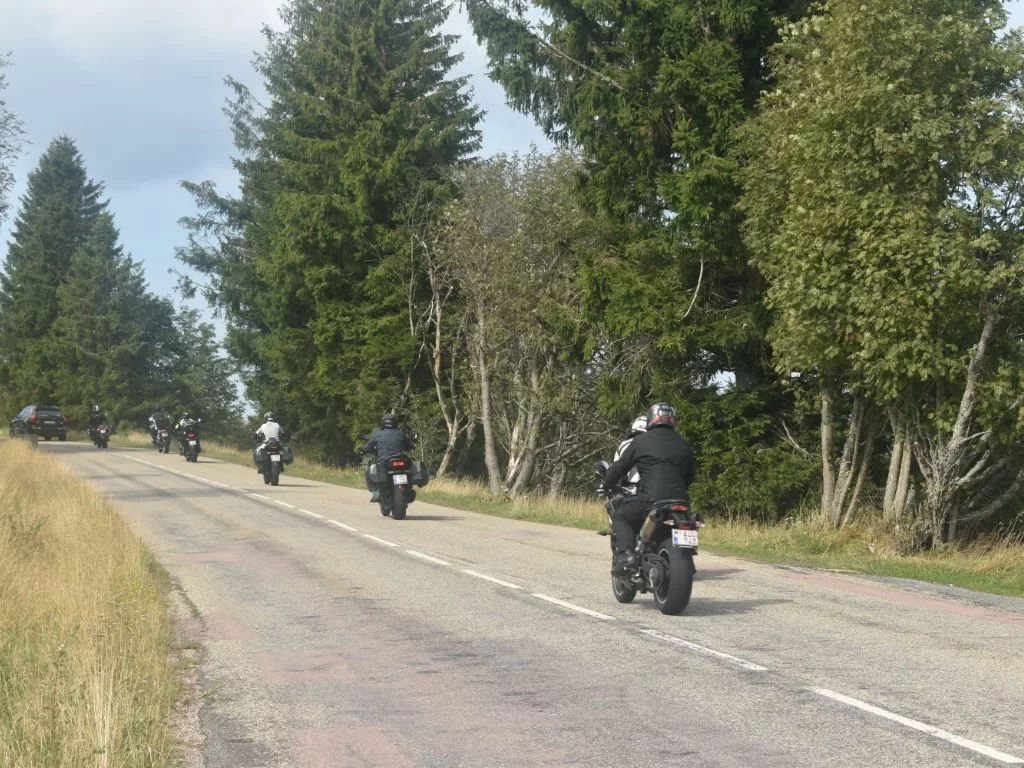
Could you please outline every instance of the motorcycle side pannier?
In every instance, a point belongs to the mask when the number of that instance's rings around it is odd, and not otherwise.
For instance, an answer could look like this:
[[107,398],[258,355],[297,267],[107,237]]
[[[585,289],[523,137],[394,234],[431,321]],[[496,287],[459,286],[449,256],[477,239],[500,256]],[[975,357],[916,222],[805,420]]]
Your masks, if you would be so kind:
[[429,469],[425,463],[414,460],[411,475],[411,480],[412,484],[420,487],[424,487],[428,484],[430,477]]
[[265,461],[266,457],[266,449],[264,444],[261,444],[254,449],[254,462],[257,466],[261,464]]
[[366,483],[368,488],[373,489],[377,488],[379,486],[381,473],[379,465],[376,463],[370,463],[366,470]]
[[292,448],[288,446],[282,446],[281,453],[283,462],[286,464],[292,464],[294,460],[294,456]]

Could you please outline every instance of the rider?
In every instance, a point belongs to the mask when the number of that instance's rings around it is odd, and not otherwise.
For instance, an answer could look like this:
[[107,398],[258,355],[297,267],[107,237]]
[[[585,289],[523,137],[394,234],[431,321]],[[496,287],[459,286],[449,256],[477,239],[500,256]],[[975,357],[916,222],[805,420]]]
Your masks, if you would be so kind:
[[635,568],[637,563],[634,544],[650,507],[657,501],[689,498],[689,488],[695,477],[696,465],[689,442],[675,431],[677,411],[668,403],[657,403],[648,410],[646,421],[646,433],[636,437],[609,469],[601,483],[606,490],[614,489],[634,468],[640,472],[635,495],[626,497],[616,504],[612,517],[612,524],[617,552],[616,569],[619,573]]
[[[614,455],[613,462],[618,461],[623,453],[632,443],[635,438],[647,431],[647,416],[644,414],[637,417],[631,424],[628,437],[620,443]],[[629,473],[625,481],[620,487],[627,495],[635,495],[640,476],[638,471],[634,468]]]
[[91,439],[96,428],[105,424],[107,420],[106,414],[102,412],[99,405],[94,405],[88,418],[88,433]]
[[[357,450],[359,454],[375,453],[379,464],[401,455],[413,448],[413,439],[399,428],[399,419],[394,413],[387,413],[382,417],[379,429],[375,430],[366,444]],[[380,493],[379,488],[369,488],[372,492],[371,502],[376,503],[380,501]]]
[[177,435],[179,443],[179,455],[184,455],[185,449],[185,442],[187,430],[194,427],[197,422],[191,418],[188,412],[184,410],[179,421],[175,426],[175,431]]
[[[279,441],[284,440],[285,431],[277,421],[275,413],[271,412],[267,412],[264,417],[265,421],[253,434],[254,439],[258,439],[257,452],[259,447],[273,440]],[[257,467],[257,472],[261,472],[261,468]]]

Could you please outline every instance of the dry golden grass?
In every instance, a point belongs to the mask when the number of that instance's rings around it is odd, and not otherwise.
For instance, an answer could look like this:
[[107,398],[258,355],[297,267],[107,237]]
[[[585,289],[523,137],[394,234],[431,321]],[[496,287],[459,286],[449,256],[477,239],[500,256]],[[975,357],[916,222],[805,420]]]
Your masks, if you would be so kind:
[[137,537],[124,524],[113,507],[57,461],[19,441],[0,442],[0,764],[6,768],[170,766],[175,746],[167,720],[178,694],[178,676],[170,658],[172,630],[165,600],[165,577]]

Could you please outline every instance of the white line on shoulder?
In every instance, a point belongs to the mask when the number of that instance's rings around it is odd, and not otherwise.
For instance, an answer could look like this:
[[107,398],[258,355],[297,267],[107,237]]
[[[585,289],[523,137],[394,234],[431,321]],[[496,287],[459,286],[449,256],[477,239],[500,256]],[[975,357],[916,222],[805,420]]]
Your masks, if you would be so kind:
[[323,516],[305,509],[299,509],[300,512],[305,514],[319,519],[323,519]]
[[358,532],[358,529],[351,526],[332,519],[329,519],[327,522],[343,529],[353,532]]
[[827,689],[812,689],[815,693],[930,735],[973,751],[995,760],[1009,764],[1024,764],[1024,759],[1005,753],[982,744],[956,735],[921,722],[894,713],[864,702]]
[[406,550],[408,554],[412,555],[423,560],[443,566],[450,566],[448,562],[414,550]]
[[601,620],[612,621],[616,620],[615,617],[600,613],[584,607],[552,597],[542,594],[533,594],[532,596],[560,606]]
[[651,629],[640,629],[639,631],[644,634],[672,644],[710,655],[733,663],[752,671],[768,671],[767,668],[725,653],[714,650],[686,640]]
[[365,537],[390,547],[397,547],[398,544],[389,541],[372,535],[367,533],[361,534]]
[[463,569],[463,572],[471,576],[491,582],[511,589],[523,589],[520,586],[468,569]]

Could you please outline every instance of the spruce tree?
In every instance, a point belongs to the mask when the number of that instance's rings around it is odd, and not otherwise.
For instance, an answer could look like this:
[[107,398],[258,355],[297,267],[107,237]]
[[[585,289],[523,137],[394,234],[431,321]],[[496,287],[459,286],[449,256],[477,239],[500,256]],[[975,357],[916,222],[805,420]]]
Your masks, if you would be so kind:
[[89,179],[80,154],[71,138],[62,137],[53,141],[41,158],[38,167],[28,176],[28,187],[15,223],[0,279],[0,378],[5,381],[13,394],[22,399],[52,400],[56,394],[54,349],[47,344],[47,338],[59,312],[58,290],[68,273],[75,253],[86,245],[96,221],[106,210],[107,203],[101,200],[102,186]]
[[[10,169],[11,162],[20,154],[23,131],[22,124],[15,114],[9,109],[5,100],[0,97],[0,224],[4,221],[9,205],[8,195],[13,185],[14,179]],[[0,56],[0,95],[4,91],[7,85],[3,69],[8,64],[6,57]]]
[[[453,195],[445,170],[476,149],[478,116],[463,79],[448,76],[459,57],[450,51],[455,38],[439,33],[449,7],[434,0],[329,1],[292,0],[283,10],[284,32],[266,31],[268,45],[256,62],[271,101],[262,113],[242,87],[232,108],[242,185],[241,201],[219,198],[209,185],[187,185],[205,210],[221,217],[218,246],[211,251],[195,237],[181,255],[186,263],[213,277],[212,297],[226,310],[231,327],[229,346],[243,364],[250,396],[260,404],[283,412],[306,436],[337,456],[339,431],[352,432],[359,415],[394,401],[415,360],[416,339],[408,332],[409,248],[403,224],[411,207],[433,207]],[[212,225],[208,216],[190,221],[194,234]]]

